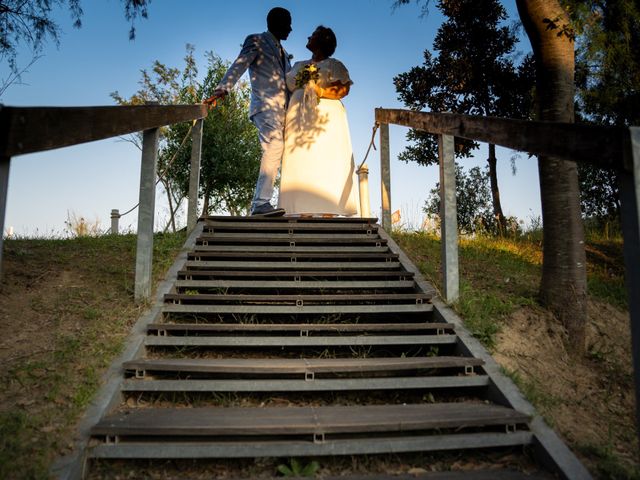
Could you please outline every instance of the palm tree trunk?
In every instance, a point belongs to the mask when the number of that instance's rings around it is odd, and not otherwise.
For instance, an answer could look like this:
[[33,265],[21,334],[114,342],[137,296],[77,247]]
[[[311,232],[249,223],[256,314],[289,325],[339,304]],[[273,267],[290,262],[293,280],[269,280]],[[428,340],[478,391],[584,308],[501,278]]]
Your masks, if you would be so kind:
[[[587,304],[586,261],[584,245],[584,230],[581,215],[577,168],[575,162],[552,157],[539,157],[539,170],[543,227],[543,267],[540,294],[541,302],[553,311],[566,327],[569,335],[569,344],[576,354],[585,350],[585,334],[587,319]],[[538,119],[546,121],[574,122],[574,79],[575,63],[574,46],[570,22],[558,0],[516,0],[519,14],[532,45],[536,62]]]
[[502,210],[499,190],[497,178],[497,162],[495,146],[494,144],[489,144],[489,154],[488,161],[489,167],[490,183],[492,198],[494,218],[496,219],[498,232],[501,236],[505,234],[506,230],[506,221]]

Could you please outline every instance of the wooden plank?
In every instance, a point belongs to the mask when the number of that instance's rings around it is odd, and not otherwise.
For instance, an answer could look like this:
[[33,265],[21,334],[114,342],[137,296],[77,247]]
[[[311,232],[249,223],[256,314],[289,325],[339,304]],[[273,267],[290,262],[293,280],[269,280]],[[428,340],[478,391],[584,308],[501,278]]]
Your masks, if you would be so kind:
[[174,283],[175,289],[210,289],[215,288],[264,289],[296,289],[300,290],[317,289],[333,290],[338,289],[358,290],[369,289],[406,289],[413,288],[416,284],[412,281],[369,281],[363,280],[341,281],[302,281],[248,280],[178,280]]
[[334,238],[329,240],[322,237],[314,237],[298,238],[292,239],[288,236],[280,236],[275,238],[262,236],[247,237],[243,236],[230,238],[226,237],[209,236],[205,238],[198,237],[196,244],[196,248],[203,246],[203,242],[207,242],[209,245],[216,244],[245,245],[253,245],[257,244],[262,245],[276,244],[289,245],[293,239],[295,245],[310,245],[319,244],[330,247],[342,245],[386,245],[387,241],[377,236],[365,236],[353,238]]
[[141,359],[125,362],[122,367],[126,370],[138,370],[158,372],[234,373],[249,374],[289,374],[322,373],[377,372],[471,367],[485,364],[482,360],[471,357],[442,356],[434,357],[363,358],[351,358],[343,359],[339,358],[325,359],[310,358],[300,359],[274,359],[266,358],[256,359],[234,358],[212,359]]
[[[319,243],[330,243],[334,241],[355,240],[363,240],[369,238],[377,238],[377,233],[368,234],[364,233],[298,233],[269,233],[268,237],[271,239],[285,239],[291,241],[308,240],[317,239]],[[205,241],[210,238],[229,239],[247,239],[254,238],[264,241],[266,235],[262,232],[256,231],[250,232],[222,232],[210,234],[203,233],[199,238],[199,241]]]
[[307,336],[231,337],[149,336],[145,339],[145,346],[174,346],[221,347],[306,347],[359,346],[382,345],[423,345],[421,346],[456,344],[458,336],[450,334],[442,335],[394,335],[376,336],[372,335],[346,336]]
[[450,331],[454,330],[454,324],[446,323],[418,322],[414,323],[342,323],[338,324],[322,323],[297,323],[285,324],[279,323],[275,324],[271,323],[244,324],[240,323],[151,323],[148,327],[149,332],[186,332],[227,332],[231,331],[244,332],[250,331],[271,332],[277,331],[314,332],[364,332],[387,331]]
[[3,107],[0,111],[0,124],[9,126],[6,141],[0,148],[0,156],[12,156],[48,150],[138,132],[167,125],[206,117],[208,112],[206,105],[140,105],[136,106],[61,107]]
[[127,392],[298,392],[345,391],[371,391],[417,389],[433,389],[454,388],[459,389],[488,387],[489,379],[485,374],[476,376],[443,376],[423,377],[415,376],[409,377],[330,379],[322,379],[308,380],[304,379],[242,380],[152,380],[147,379],[133,380],[125,380],[122,384],[122,390]]
[[530,420],[528,416],[510,408],[482,403],[435,403],[429,404],[375,405],[312,407],[274,407],[252,408],[233,407],[225,408],[206,407],[194,408],[152,408],[128,410],[109,415],[98,423],[92,430],[92,435],[149,436],[171,435],[210,436],[235,435],[239,436],[356,433],[403,432],[450,428],[454,429],[503,425],[525,424]]
[[333,262],[311,261],[306,262],[268,261],[202,261],[190,260],[185,263],[186,268],[229,269],[281,269],[285,270],[298,269],[302,270],[317,269],[333,270],[338,269],[398,269],[400,265],[399,262]]
[[94,458],[113,459],[138,459],[142,458],[157,459],[187,458],[192,459],[223,458],[292,457],[380,454],[380,453],[419,452],[498,448],[531,445],[534,436],[528,431],[518,431],[510,433],[485,432],[481,433],[461,433],[441,435],[428,435],[394,436],[377,438],[369,436],[365,438],[345,439],[328,439],[323,442],[301,441],[245,441],[241,442],[227,441],[178,442],[172,441],[112,443],[98,445],[89,451],[89,455]]
[[165,304],[161,310],[165,313],[195,313],[199,314],[216,313],[244,313],[267,314],[316,314],[320,313],[335,314],[339,314],[354,313],[359,314],[382,313],[420,313],[431,312],[433,308],[430,304],[422,304],[371,305],[303,305],[299,306],[277,305],[183,305]]
[[357,222],[359,223],[307,222],[300,222],[296,221],[263,223],[265,222],[247,221],[242,222],[228,221],[223,222],[206,220],[204,222],[204,232],[215,232],[219,229],[224,230],[249,230],[253,231],[257,230],[270,231],[284,230],[303,231],[307,230],[320,231],[329,231],[352,230],[359,231],[366,230],[377,231],[378,226],[374,224]]
[[223,302],[262,302],[293,303],[301,302],[305,303],[348,302],[380,302],[401,301],[417,303],[430,300],[431,296],[423,293],[378,293],[356,294],[351,293],[341,294],[282,294],[278,293],[270,294],[209,294],[205,293],[191,294],[179,294],[172,293],[164,295],[164,301],[168,303],[174,302],[180,304],[187,304],[204,303],[215,304]]
[[267,224],[276,223],[337,223],[348,223],[359,224],[363,223],[376,224],[378,220],[376,217],[335,217],[331,218],[315,217],[298,217],[287,215],[279,217],[263,217],[241,216],[223,216],[210,215],[201,217],[203,221],[226,222],[239,222]]
[[261,252],[249,251],[237,252],[193,251],[188,253],[188,260],[197,259],[203,261],[207,259],[221,258],[268,259],[280,259],[294,261],[297,259],[334,259],[337,261],[341,259],[351,259],[352,261],[368,259],[381,262],[399,258],[398,254],[390,252],[379,253],[359,252],[302,252],[298,253],[282,252]]
[[448,113],[430,113],[405,110],[376,108],[375,113],[376,122],[401,125],[435,134],[444,134],[493,144],[536,155],[547,155],[560,157],[565,159],[592,163],[602,168],[624,169],[623,158],[623,148],[628,133],[625,127],[610,127],[571,123],[529,121]]
[[[195,278],[209,277],[222,278],[236,278],[241,277],[252,278],[260,278],[289,277],[294,279],[299,278],[301,282],[303,278],[325,278],[330,277],[342,278],[346,277],[351,278],[359,278],[363,277],[370,278],[374,277],[387,278],[413,278],[416,273],[402,270],[392,271],[300,271],[273,272],[253,270],[245,271],[219,270],[185,270],[178,271],[178,277]],[[327,279],[326,283],[330,283]]]
[[196,245],[191,251],[195,253],[204,252],[277,252],[300,253],[330,252],[341,253],[388,253],[389,249],[385,246],[294,246],[284,245],[280,246],[246,245]]

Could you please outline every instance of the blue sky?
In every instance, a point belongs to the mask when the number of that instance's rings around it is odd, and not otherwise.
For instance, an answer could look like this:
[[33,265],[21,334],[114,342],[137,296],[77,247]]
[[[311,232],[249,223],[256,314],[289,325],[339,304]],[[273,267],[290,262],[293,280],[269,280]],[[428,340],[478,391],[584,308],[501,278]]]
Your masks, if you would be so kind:
[[[60,47],[50,44],[44,48],[43,55],[23,76],[24,85],[11,86],[0,100],[6,106],[70,106],[113,105],[110,93],[117,90],[122,96],[130,96],[137,90],[141,69],[149,68],[156,59],[169,66],[181,67],[187,43],[194,44],[203,75],[206,51],[211,50],[227,60],[234,60],[247,33],[266,31],[265,15],[271,7],[279,5],[291,10],[294,29],[284,45],[295,61],[308,58],[310,53],[304,47],[308,35],[320,24],[331,27],[337,35],[338,47],[334,56],[346,64],[355,83],[344,101],[348,114],[356,163],[360,163],[366,152],[374,121],[374,107],[401,108],[392,82],[393,76],[421,63],[423,50],[432,47],[433,38],[442,19],[434,5],[425,18],[415,3],[393,10],[391,0],[350,0],[313,2],[308,0],[284,0],[275,3],[255,0],[214,1],[210,0],[152,0],[148,19],[136,22],[137,34],[135,41],[128,41],[128,25],[118,0],[85,0],[82,29],[74,29],[67,11],[60,11],[55,14],[63,30]],[[11,226],[18,235],[62,235],[68,212],[99,223],[102,229],[110,227],[109,213],[114,207],[124,211],[137,203],[140,162],[140,153],[134,146],[117,138],[52,151],[15,157],[12,161],[5,229]],[[406,128],[391,126],[392,209],[402,211],[404,223],[419,224],[423,202],[438,179],[437,167],[422,167],[397,161],[396,157],[404,149]],[[511,151],[498,149],[499,163],[498,175],[504,212],[526,221],[540,213],[540,206],[536,159],[521,155],[515,162],[518,174],[512,176]],[[371,207],[374,214],[380,209],[379,158],[377,150],[369,154]],[[159,194],[155,229],[162,228],[167,217],[167,208]],[[475,160],[464,160],[464,166],[485,165],[487,146],[482,144]],[[137,220],[135,211],[122,219],[122,225],[135,228]],[[516,15],[515,1],[503,2],[511,16]],[[0,79],[9,75],[5,64],[0,66]],[[18,58],[23,63],[27,63],[30,57],[27,51]],[[525,52],[530,47],[525,39],[518,48]]]

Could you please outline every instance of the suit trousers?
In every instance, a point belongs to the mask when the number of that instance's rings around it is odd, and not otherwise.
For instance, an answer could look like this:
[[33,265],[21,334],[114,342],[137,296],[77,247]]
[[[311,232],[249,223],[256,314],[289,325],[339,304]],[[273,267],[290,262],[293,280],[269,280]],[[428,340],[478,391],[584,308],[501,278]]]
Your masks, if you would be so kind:
[[258,207],[270,203],[273,195],[274,185],[278,171],[281,165],[284,149],[284,115],[275,113],[273,110],[266,110],[252,115],[251,120],[258,129],[260,143],[262,150],[260,169],[255,192],[251,208],[252,212]]

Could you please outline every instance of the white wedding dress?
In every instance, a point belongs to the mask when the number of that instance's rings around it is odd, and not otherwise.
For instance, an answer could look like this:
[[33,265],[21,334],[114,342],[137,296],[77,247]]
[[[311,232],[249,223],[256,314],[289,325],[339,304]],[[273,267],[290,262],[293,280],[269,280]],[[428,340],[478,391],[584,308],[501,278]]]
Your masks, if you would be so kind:
[[[285,209],[288,214],[331,214],[345,216],[357,215],[359,209],[358,195],[354,178],[355,169],[346,111],[341,101],[322,98],[319,102],[312,86],[308,83],[305,88],[295,88],[295,78],[298,71],[312,61],[304,61],[295,63],[286,78],[288,88],[292,92],[286,117],[285,140],[285,148],[282,161],[280,190],[278,206]],[[329,58],[317,63],[319,77],[317,81],[319,86],[325,88],[338,81],[344,84],[352,84],[346,67],[339,61]]]

